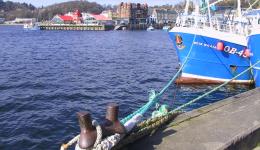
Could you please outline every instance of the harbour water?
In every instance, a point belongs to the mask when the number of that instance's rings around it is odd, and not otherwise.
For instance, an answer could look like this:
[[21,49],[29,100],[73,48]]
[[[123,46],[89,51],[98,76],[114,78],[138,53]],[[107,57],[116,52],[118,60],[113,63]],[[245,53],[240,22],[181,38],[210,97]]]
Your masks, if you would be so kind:
[[[167,32],[159,31],[150,32],[142,31],[101,31],[97,32],[91,31],[24,31],[21,26],[0,26],[0,149],[58,149],[62,143],[69,140],[80,132],[76,116],[76,112],[81,111],[90,111],[94,119],[100,120],[105,114],[106,104],[110,102],[117,102],[120,106],[120,117],[125,116],[138,108],[148,100],[148,93],[150,89],[160,90],[176,72],[178,68],[178,60]],[[171,108],[178,106],[192,99],[213,88],[216,85],[172,85],[163,97],[161,102],[170,105]],[[248,86],[230,85],[225,87],[185,109],[188,111],[248,90]]]

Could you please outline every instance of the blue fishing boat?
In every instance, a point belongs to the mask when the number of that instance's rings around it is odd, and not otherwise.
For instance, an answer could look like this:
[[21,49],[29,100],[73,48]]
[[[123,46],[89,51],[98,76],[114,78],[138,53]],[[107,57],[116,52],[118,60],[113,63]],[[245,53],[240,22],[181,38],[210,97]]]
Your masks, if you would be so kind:
[[[184,83],[215,83],[224,82],[233,78],[233,77],[247,69],[249,66],[249,59],[244,55],[244,51],[246,48],[246,41],[245,37],[232,34],[228,34],[224,36],[222,32],[218,32],[213,30],[198,29],[192,28],[185,28],[181,27],[179,28],[175,28],[170,31],[170,36],[173,41],[180,63],[180,64],[184,63],[186,58],[188,59],[182,71],[181,77],[179,78],[179,82]],[[251,74],[252,73],[248,72],[237,79],[232,82],[236,83],[251,83]],[[189,52],[190,50],[190,56],[187,58]]]
[[[177,26],[170,30],[169,34],[173,42],[173,44],[178,56],[180,64],[184,66],[182,70],[182,74],[177,82],[182,83],[219,83],[227,81],[231,79],[238,74],[246,70],[250,66],[250,62],[248,57],[244,53],[247,47],[246,33],[243,32],[244,27],[237,23],[232,25],[231,22],[226,21],[226,24],[220,24],[224,22],[217,21],[213,22],[213,17],[211,17],[209,11],[209,16],[206,17],[197,13],[194,15],[187,15],[188,13],[181,17],[183,19],[178,18]],[[252,80],[252,76],[249,70],[248,72],[239,77],[231,82],[235,83],[250,84]],[[188,7],[186,4],[186,8],[188,11]],[[207,20],[204,18],[210,18]],[[197,6],[197,10],[199,9]]]
[[[251,54],[252,56],[250,58],[251,64],[254,64],[258,62],[259,60],[260,62],[260,47],[259,43],[260,39],[260,29],[256,29],[251,33],[252,34],[248,36],[248,47],[252,54]],[[256,87],[260,87],[260,63],[258,63],[255,67],[254,66],[252,70],[254,77],[255,85]]]

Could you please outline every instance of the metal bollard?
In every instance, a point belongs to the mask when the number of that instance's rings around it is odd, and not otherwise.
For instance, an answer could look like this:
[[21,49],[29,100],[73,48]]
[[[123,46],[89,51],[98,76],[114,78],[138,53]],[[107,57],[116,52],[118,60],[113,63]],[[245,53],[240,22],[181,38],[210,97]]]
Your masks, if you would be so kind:
[[110,103],[107,108],[106,116],[106,120],[103,126],[104,134],[104,136],[108,136],[116,133],[123,134],[127,133],[125,128],[120,122],[118,119],[119,108],[118,104],[114,103]]
[[118,117],[119,107],[116,103],[110,103],[107,107],[106,119],[112,122],[114,122],[118,121]]
[[92,120],[91,116],[89,112],[81,112],[77,113],[77,114],[81,131],[80,134],[79,143],[79,147],[82,149],[87,149],[93,146],[95,142],[97,137],[97,133],[94,126],[92,124]]

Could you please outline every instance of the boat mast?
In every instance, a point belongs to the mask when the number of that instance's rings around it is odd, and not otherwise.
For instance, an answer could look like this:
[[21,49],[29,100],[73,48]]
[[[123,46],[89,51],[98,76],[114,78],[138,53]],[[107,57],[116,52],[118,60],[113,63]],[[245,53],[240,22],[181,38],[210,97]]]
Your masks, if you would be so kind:
[[242,16],[241,7],[241,1],[239,0],[237,0],[237,11],[239,19],[241,20]]
[[184,15],[188,15],[189,5],[189,0],[186,0],[185,11],[184,10]]
[[207,0],[208,16],[209,18],[210,27],[212,27],[211,16],[210,7],[209,0]]
[[241,5],[241,1],[239,0],[237,0],[237,15],[239,23],[237,27],[239,33],[243,33],[243,28],[241,22],[242,24],[242,18]]
[[185,26],[186,20],[187,14],[188,16],[189,4],[189,0],[186,0],[186,4],[184,12],[184,17],[182,21],[182,26]]
[[195,19],[194,17],[195,21],[194,19],[195,23],[195,27],[199,26],[198,25],[198,19],[200,14],[199,5],[199,1],[197,0],[195,4]]

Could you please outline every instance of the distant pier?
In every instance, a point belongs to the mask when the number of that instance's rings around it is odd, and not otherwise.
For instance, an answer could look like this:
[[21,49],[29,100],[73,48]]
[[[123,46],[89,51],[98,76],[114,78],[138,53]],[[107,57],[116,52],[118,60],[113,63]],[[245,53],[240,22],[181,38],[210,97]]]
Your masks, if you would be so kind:
[[260,144],[260,88],[252,90],[215,103],[183,114],[179,116],[169,125],[146,138],[142,139],[128,147],[128,149],[142,150],[144,147],[148,150],[158,149],[159,150],[251,150]]
[[38,27],[40,27],[40,30],[69,30],[86,31],[104,31],[113,30],[114,28],[114,26],[106,25],[93,25],[77,24],[42,24]]

